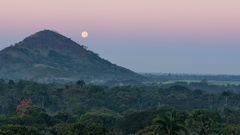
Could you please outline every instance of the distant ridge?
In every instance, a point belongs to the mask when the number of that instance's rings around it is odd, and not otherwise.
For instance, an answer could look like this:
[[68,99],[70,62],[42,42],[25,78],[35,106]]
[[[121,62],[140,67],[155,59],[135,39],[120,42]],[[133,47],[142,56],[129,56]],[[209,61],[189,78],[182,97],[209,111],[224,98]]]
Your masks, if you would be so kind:
[[16,80],[21,79],[28,80],[32,80],[45,83],[54,82],[67,82],[79,80],[84,80],[88,82],[95,83],[139,83],[146,78],[128,69],[115,65],[108,61],[101,58],[95,53],[91,51],[87,50],[82,46],[78,44],[70,39],[56,32],[49,30],[43,30],[32,35],[26,38],[22,41],[18,43],[13,46],[8,47],[0,51],[0,78],[7,79],[12,79]]

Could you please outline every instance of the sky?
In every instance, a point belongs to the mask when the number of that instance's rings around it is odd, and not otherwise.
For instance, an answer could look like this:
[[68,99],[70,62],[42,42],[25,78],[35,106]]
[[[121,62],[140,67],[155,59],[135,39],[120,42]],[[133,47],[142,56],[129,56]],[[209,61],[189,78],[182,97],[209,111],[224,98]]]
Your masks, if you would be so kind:
[[[20,41],[26,37],[36,32],[44,29],[48,29],[56,31],[87,47],[109,61],[137,72],[179,73],[200,74],[236,74],[240,75],[240,10],[240,0],[100,0],[19,0],[0,0],[0,49]],[[81,31],[88,31],[89,37],[86,39],[81,38]]]

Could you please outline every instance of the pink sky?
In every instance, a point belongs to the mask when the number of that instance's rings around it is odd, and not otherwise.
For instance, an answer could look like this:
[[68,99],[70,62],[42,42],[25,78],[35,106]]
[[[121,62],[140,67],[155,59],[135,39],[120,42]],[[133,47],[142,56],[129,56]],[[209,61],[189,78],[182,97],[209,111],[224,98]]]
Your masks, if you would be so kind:
[[[240,74],[239,54],[240,46],[240,0],[0,0],[0,49],[20,41],[27,36],[40,30],[47,29],[55,30],[87,46],[92,50],[98,53],[103,57],[115,63],[139,72],[166,72],[203,73]],[[81,39],[81,32],[85,30],[89,32],[89,37],[86,41]]]
[[0,27],[1,31],[0,34],[24,31],[34,32],[46,28],[55,29],[60,32],[78,34],[83,30],[87,30],[99,37],[104,36],[108,37],[112,35],[116,36],[116,35],[125,37],[134,36],[139,37],[156,38],[160,37],[170,38],[174,37],[176,38],[187,37],[191,36],[193,38],[237,38],[240,34],[240,0],[117,0],[104,0],[100,1],[92,0],[2,0],[0,3]]

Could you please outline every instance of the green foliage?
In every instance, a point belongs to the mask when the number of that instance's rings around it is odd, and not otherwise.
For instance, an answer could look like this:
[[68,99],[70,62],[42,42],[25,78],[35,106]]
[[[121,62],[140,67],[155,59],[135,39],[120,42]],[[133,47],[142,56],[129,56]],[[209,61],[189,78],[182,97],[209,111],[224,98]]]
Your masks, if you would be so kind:
[[192,131],[200,135],[206,135],[215,132],[219,123],[221,119],[219,115],[216,113],[211,112],[204,110],[194,110],[190,115],[189,119],[187,120],[188,124],[188,125]]
[[112,129],[116,126],[115,125],[121,117],[116,113],[113,112],[113,111],[106,109],[98,109],[100,110],[92,111],[88,112],[81,116],[80,120],[78,121],[84,124],[85,125],[92,125],[92,123],[96,124],[98,126],[103,127],[108,129]]
[[239,135],[240,133],[240,125],[229,125],[225,126],[223,130],[221,132],[222,135]]
[[4,126],[0,127],[0,135],[40,135],[40,134],[36,128],[24,126],[16,125],[6,125],[8,126]]
[[221,114],[225,123],[230,124],[240,124],[240,109],[238,108],[225,108],[220,112],[222,112]]
[[[183,135],[188,133],[192,135],[238,135],[238,130],[240,122],[240,102],[239,104],[240,94],[232,92],[209,93],[202,90],[195,90],[179,85],[170,85],[156,86],[152,85],[138,86],[122,86],[112,87],[92,85],[81,85],[72,83],[66,84],[68,86],[57,84],[41,84],[29,81],[20,80],[13,83],[8,83],[8,81],[0,80],[0,125],[1,133],[4,134],[15,132],[24,132],[28,133],[37,131],[36,135],[72,135],[79,134],[90,135],[107,134],[126,135],[130,134],[149,135],[167,134],[176,135]],[[31,104],[24,105],[21,115],[17,114],[22,101],[31,101]],[[215,85],[211,87],[215,90]]]
[[147,111],[138,112],[132,112],[128,114],[125,115],[120,121],[118,125],[118,129],[125,134],[133,134],[146,127],[149,125],[151,125],[153,119],[159,114],[164,114],[165,112],[165,110],[151,110]]
[[57,114],[53,116],[54,121],[57,123],[63,123],[61,122],[65,123],[74,122],[75,121],[72,115],[68,113],[58,112]]
[[35,124],[39,126],[49,126],[53,124],[52,118],[50,117],[44,109],[34,106],[29,106],[31,107],[28,107],[25,113],[22,117],[23,120],[25,125],[35,125]]
[[[226,94],[216,93],[214,94],[199,90],[192,90],[182,86],[161,87],[157,86],[133,86],[111,87],[100,86],[86,85],[83,87],[78,87],[80,85],[68,84],[68,88],[64,88],[66,86],[49,84],[50,85],[36,83],[27,81],[20,80],[13,85],[10,85],[5,82],[0,83],[0,114],[11,114],[15,113],[16,106],[24,99],[31,99],[34,104],[42,108],[46,108],[48,111],[55,112],[65,112],[74,113],[80,110],[83,111],[94,110],[101,108],[107,108],[115,112],[122,113],[134,110],[140,111],[152,109],[164,106],[170,106],[175,108],[178,110],[190,111],[194,109],[202,109],[215,110],[222,109],[226,102]],[[239,100],[240,95],[236,93],[231,93],[230,98],[228,95],[227,105],[232,108],[236,108],[240,106]]]
[[87,126],[83,124],[79,123],[75,123],[71,124],[68,124],[58,125],[57,130],[57,135],[106,135],[108,134],[106,129],[105,129],[101,127],[99,127],[95,125],[89,125]]
[[156,128],[154,132],[156,134],[174,135],[181,135],[188,134],[188,131],[186,127],[185,126],[185,120],[184,115],[176,111],[173,110],[166,113],[166,114],[162,116],[158,116],[158,117],[154,119],[154,123],[156,124]]

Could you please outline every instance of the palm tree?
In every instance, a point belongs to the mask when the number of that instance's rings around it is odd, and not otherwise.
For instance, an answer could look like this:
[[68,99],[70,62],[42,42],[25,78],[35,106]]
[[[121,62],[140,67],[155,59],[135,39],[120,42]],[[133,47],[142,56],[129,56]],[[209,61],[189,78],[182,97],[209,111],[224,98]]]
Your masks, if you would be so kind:
[[184,121],[181,117],[179,113],[175,111],[169,111],[171,112],[167,112],[163,117],[159,117],[154,120],[156,125],[155,134],[170,135],[179,135],[188,134],[188,132],[184,125],[185,125]]

